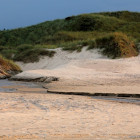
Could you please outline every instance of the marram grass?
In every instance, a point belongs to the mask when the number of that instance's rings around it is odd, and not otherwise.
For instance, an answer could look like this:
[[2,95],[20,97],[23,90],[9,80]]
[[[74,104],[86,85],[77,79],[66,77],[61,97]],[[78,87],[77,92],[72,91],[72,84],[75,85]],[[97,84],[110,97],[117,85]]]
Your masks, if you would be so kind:
[[15,72],[18,71],[16,72],[21,71],[20,67],[17,65],[11,60],[9,60],[0,55],[0,69],[4,71],[4,72],[15,71]]

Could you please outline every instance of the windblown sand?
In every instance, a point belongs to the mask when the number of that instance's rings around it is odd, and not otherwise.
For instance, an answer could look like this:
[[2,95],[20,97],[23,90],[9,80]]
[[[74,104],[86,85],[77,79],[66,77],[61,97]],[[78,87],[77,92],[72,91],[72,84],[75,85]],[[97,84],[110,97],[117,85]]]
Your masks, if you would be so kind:
[[140,56],[135,57],[131,58],[115,59],[109,59],[102,55],[96,50],[86,51],[86,46],[80,53],[74,52],[72,53],[68,52],[59,50],[61,49],[56,49],[56,55],[52,58],[42,58],[39,62],[35,63],[31,63],[27,64],[19,63],[19,65],[23,68],[24,72],[16,76],[18,77],[22,77],[27,78],[31,77],[51,76],[55,76],[60,78],[60,80],[46,85],[49,91],[58,92],[77,92],[100,93],[118,93],[135,94],[139,94],[140,92]]

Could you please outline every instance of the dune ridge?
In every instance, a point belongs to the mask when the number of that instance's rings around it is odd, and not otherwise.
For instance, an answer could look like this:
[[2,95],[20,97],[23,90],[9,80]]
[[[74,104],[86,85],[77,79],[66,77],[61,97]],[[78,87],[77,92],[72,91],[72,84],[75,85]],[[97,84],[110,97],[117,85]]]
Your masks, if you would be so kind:
[[28,78],[51,77],[55,77],[59,78],[59,81],[55,81],[45,85],[46,88],[51,92],[87,92],[92,94],[93,93],[115,93],[136,94],[140,94],[140,86],[139,88],[140,80],[140,55],[136,57],[129,58],[113,59],[106,58],[106,57],[100,54],[99,50],[94,49],[96,50],[87,51],[85,46],[80,53],[76,53],[78,52],[74,52],[72,53],[63,51],[60,49],[55,49],[56,53],[54,57],[52,58],[45,57],[40,59],[40,61],[36,63],[30,63],[26,64],[22,63],[16,63],[22,67],[24,71],[24,72],[19,74],[14,77],[19,78],[24,78],[24,79]]

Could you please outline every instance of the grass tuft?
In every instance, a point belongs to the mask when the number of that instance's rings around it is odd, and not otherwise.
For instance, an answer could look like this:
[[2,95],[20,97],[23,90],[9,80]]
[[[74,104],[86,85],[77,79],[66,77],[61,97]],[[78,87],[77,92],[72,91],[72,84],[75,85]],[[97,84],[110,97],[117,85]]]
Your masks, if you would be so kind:
[[0,70],[8,74],[8,73],[17,72],[21,72],[21,70],[19,66],[15,64],[12,60],[9,60],[0,55]]
[[138,50],[135,44],[128,36],[123,33],[119,32],[114,32],[116,33],[113,33],[107,36],[101,38],[97,38],[96,40],[97,48],[98,48],[102,49],[102,53],[108,56],[109,57],[113,58],[124,57],[128,57],[137,56],[138,54]]
[[55,51],[46,50],[44,46],[44,48],[40,48],[39,46],[35,46],[24,44],[25,45],[18,46],[17,51],[17,52],[14,57],[13,60],[17,61],[21,61],[25,63],[34,62],[38,62],[40,57],[40,56],[44,56],[53,57],[55,53]]

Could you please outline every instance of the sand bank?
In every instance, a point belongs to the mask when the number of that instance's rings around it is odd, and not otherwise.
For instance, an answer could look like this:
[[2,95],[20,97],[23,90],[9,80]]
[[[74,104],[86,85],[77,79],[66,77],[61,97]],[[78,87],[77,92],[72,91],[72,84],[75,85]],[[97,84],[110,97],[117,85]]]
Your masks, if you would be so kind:
[[74,52],[72,53],[68,52],[59,50],[61,49],[56,49],[56,55],[52,58],[45,57],[45,58],[40,59],[40,61],[36,63],[27,63],[29,64],[17,63],[23,68],[24,72],[17,75],[16,78],[22,78],[26,79],[27,78],[34,79],[42,77],[55,77],[59,78],[59,81],[50,83],[45,86],[50,92],[70,92],[75,93],[73,92],[90,93],[92,94],[97,93],[104,93],[127,94],[140,94],[140,56],[134,57],[133,58],[117,59],[112,60],[107,58],[102,55],[96,50],[86,51],[86,46],[80,53]]

